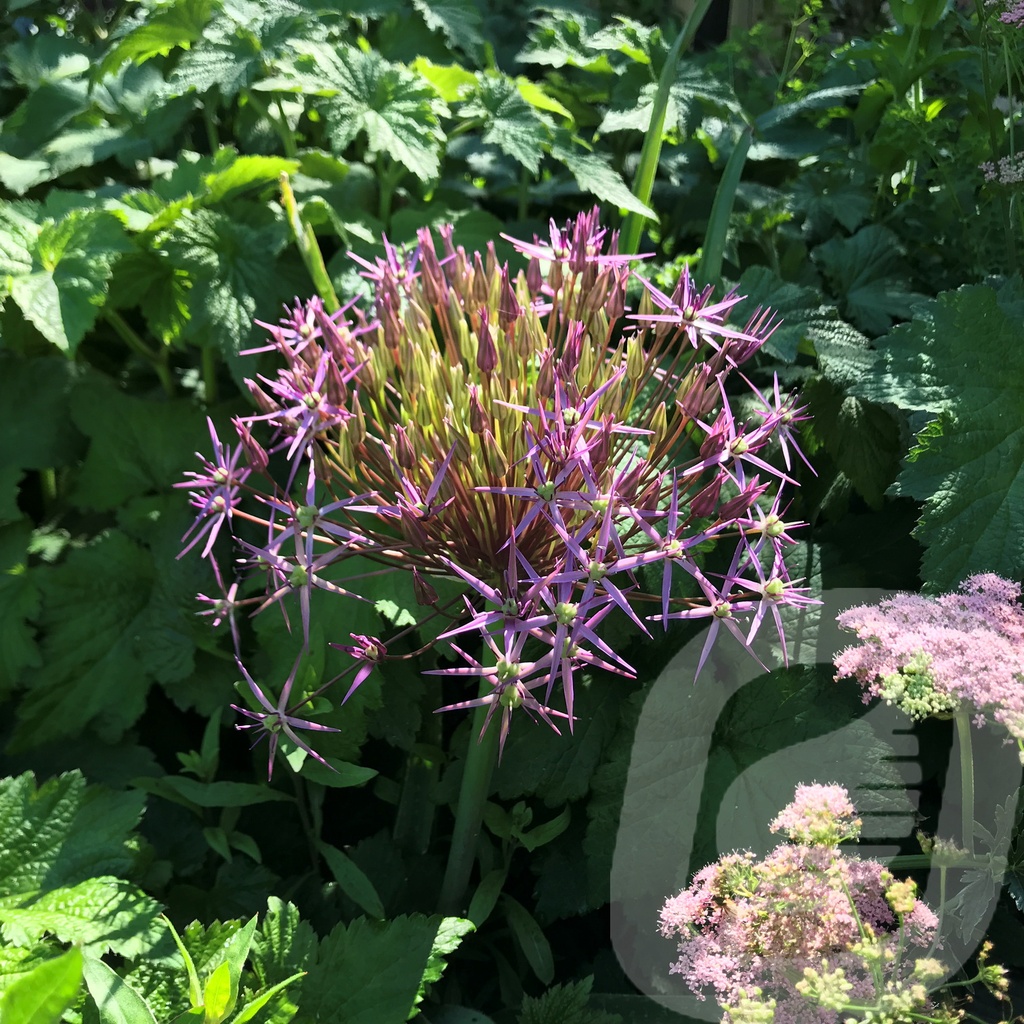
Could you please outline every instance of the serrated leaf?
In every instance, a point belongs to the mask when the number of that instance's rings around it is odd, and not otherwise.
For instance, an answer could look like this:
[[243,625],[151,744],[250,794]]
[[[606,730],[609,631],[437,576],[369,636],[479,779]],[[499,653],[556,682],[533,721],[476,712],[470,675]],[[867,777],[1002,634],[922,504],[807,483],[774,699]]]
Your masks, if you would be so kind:
[[879,225],[869,225],[847,239],[834,238],[816,248],[811,255],[829,277],[834,295],[840,296],[840,308],[844,315],[862,330],[875,335],[882,334],[892,326],[894,319],[909,317],[913,305],[923,297],[907,290],[901,274],[905,256],[893,231]]
[[0,999],[0,1020],[5,1024],[58,1024],[77,996],[82,980],[82,952],[76,946],[60,956],[41,963],[7,987]]
[[16,195],[21,196],[35,186],[54,177],[49,162],[33,158],[21,158],[0,151],[0,185]]
[[276,269],[276,257],[287,241],[286,227],[281,219],[257,228],[210,210],[185,210],[161,241],[172,264],[187,273],[192,284],[190,299],[193,315],[187,332],[203,345],[217,347],[233,369],[237,370],[238,352],[245,348],[255,329],[252,321],[258,315],[270,320],[283,297],[281,276]]
[[449,47],[461,50],[465,53],[472,55],[477,52],[483,42],[480,32],[482,17],[479,5],[472,0],[413,0],[413,5],[431,31],[442,33]]
[[478,87],[476,93],[462,108],[464,116],[484,118],[483,142],[496,146],[535,174],[539,171],[541,159],[545,150],[550,146],[552,121],[526,102],[516,85],[511,79],[478,73],[477,78]]
[[430,956],[424,970],[416,1000],[417,1005],[422,999],[428,986],[440,980],[447,965],[444,958],[458,948],[466,935],[476,930],[472,921],[456,917],[446,917],[441,921],[431,947]]
[[329,89],[335,94],[317,103],[327,121],[327,135],[339,156],[360,134],[365,135],[370,155],[389,155],[423,181],[431,181],[438,176],[441,147],[446,139],[438,117],[448,112],[444,103],[428,83],[404,67],[387,61],[373,51],[367,53],[350,46],[338,48],[322,46],[310,49],[320,90]]
[[167,55],[174,49],[187,48],[193,43],[202,38],[203,30],[210,19],[214,6],[212,0],[175,0],[154,12],[150,12],[142,23],[130,31],[108,52],[100,66],[100,75],[110,74],[126,61],[142,63],[156,56]]
[[121,220],[113,214],[102,210],[75,211],[58,221],[43,217],[37,224],[30,215],[38,209],[24,205],[0,207],[0,298],[9,294],[23,314],[46,339],[71,356],[98,316],[114,262],[129,246]]
[[101,960],[90,957],[84,961],[84,977],[91,996],[97,1007],[101,1024],[156,1024],[156,1020],[145,999]]
[[588,152],[564,139],[558,139],[552,146],[552,156],[566,167],[573,175],[582,192],[592,194],[595,198],[631,212],[637,213],[654,221],[658,221],[658,215],[634,196],[619,174],[596,153]]
[[552,986],[541,997],[524,996],[517,1024],[622,1024],[619,1016],[589,1009],[588,1005],[593,981],[591,976],[578,982]]
[[927,547],[921,572],[930,585],[948,591],[972,572],[999,571],[1013,578],[1024,574],[1024,547],[1020,542],[1024,524],[1024,439],[1018,425],[1024,398],[1024,310],[1016,287],[999,292],[980,284],[945,293],[917,310],[914,320],[895,329],[881,343],[876,370],[850,390],[875,402],[888,402],[908,410],[925,411],[940,415],[938,427],[919,434],[919,448],[898,477],[899,491],[926,503],[914,535]]
[[805,383],[801,391],[813,418],[813,432],[837,466],[849,479],[857,491],[872,508],[880,508],[886,491],[896,476],[900,457],[900,428],[892,414],[882,407],[842,393],[823,377],[816,377]]
[[301,1006],[303,1017],[326,1024],[341,1020],[348,1024],[399,1024],[406,1019],[413,1006],[430,956],[441,918],[413,915],[380,922],[359,918],[347,925],[339,924],[320,944],[316,965],[312,966],[303,982]]
[[590,41],[600,29],[600,23],[595,17],[567,8],[547,7],[542,15],[535,19],[534,27],[530,34],[530,40],[516,58],[519,62],[540,64],[556,68],[569,65],[592,71],[611,71],[611,66],[603,52],[593,47]]
[[32,679],[19,709],[13,748],[36,745],[78,733],[91,724],[114,740],[141,715],[154,666],[145,650],[139,650],[135,638],[149,620],[149,605],[157,573],[149,552],[119,533],[112,533],[83,548],[72,550],[64,563],[38,571],[37,578],[43,604],[39,624],[43,634],[42,652],[47,666],[46,678]]

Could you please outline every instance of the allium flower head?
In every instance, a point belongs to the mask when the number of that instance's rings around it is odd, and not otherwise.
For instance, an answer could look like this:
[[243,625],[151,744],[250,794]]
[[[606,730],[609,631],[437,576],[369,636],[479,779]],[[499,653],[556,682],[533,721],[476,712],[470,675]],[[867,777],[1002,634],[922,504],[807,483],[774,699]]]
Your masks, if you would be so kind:
[[[528,262],[524,273],[498,262],[493,246],[472,256],[454,244],[451,229],[420,232],[412,255],[386,243],[384,260],[359,261],[375,293],[370,312],[353,305],[329,315],[317,299],[295,305],[261,351],[277,352],[283,366],[249,382],[260,412],[235,422],[251,475],[244,481],[225,448],[217,451],[234,489],[218,491],[207,463],[195,499],[208,515],[217,500],[204,554],[244,491],[257,504],[267,528],[267,544],[247,550],[273,573],[264,608],[298,595],[307,643],[310,589],[348,593],[331,579],[355,555],[413,575],[417,595],[452,621],[444,636],[478,633],[485,661],[450,645],[463,666],[441,671],[449,678],[475,680],[469,705],[481,701],[501,711],[503,735],[513,711],[522,707],[550,724],[564,716],[572,729],[576,673],[593,666],[632,675],[631,667],[599,638],[599,624],[615,610],[639,625],[707,614],[748,645],[768,610],[781,629],[778,607],[805,600],[789,581],[781,555],[793,524],[781,524],[779,491],[794,482],[775,462],[776,449],[788,463],[800,409],[791,398],[764,399],[736,369],[756,353],[775,327],[774,317],[760,311],[745,325],[725,325],[737,295],[716,302],[685,275],[671,296],[646,284],[638,310],[625,306],[633,256],[617,252],[617,235],[601,226],[596,208],[561,227],[552,223],[547,240],[512,241]],[[704,551],[716,541],[736,549],[729,578],[718,583],[700,570]],[[430,599],[430,579],[443,576],[466,584],[466,602],[441,610]],[[639,569],[662,569],[661,591],[650,597],[660,615],[642,615]],[[733,388],[751,392],[762,406],[753,422],[739,420],[730,405]],[[672,576],[682,572],[698,582],[701,598],[673,599]],[[514,688],[495,670],[497,657],[524,669]],[[349,692],[369,676],[370,660],[350,649],[359,666]],[[288,461],[284,485],[275,479],[268,451]],[[303,498],[290,496],[294,481],[307,481]]]
[[969,577],[957,592],[934,598],[921,595],[898,594],[875,605],[852,608],[839,615],[839,625],[856,632],[860,643],[841,652],[836,659],[837,678],[852,676],[865,688],[865,702],[876,696],[896,705],[914,718],[951,714],[967,703],[974,711],[974,724],[983,725],[987,715],[1003,725],[1024,750],[1024,609],[1019,602],[1021,586],[991,573]]

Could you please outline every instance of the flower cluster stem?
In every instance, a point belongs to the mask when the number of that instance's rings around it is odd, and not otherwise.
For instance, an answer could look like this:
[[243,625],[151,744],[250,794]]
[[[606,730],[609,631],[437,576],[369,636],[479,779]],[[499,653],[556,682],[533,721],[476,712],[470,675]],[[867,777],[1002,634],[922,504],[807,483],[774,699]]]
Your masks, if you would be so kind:
[[963,845],[970,855],[974,854],[975,789],[971,727],[968,710],[962,707],[954,715],[957,730],[961,775],[962,801],[962,835]]
[[[499,720],[495,719],[481,736],[488,710],[487,704],[476,707],[471,729],[468,748],[456,810],[455,825],[439,902],[439,911],[446,916],[459,915],[464,909],[464,900],[476,854],[482,823],[484,808],[497,755],[499,736]],[[485,679],[481,687],[481,696],[493,688]]]

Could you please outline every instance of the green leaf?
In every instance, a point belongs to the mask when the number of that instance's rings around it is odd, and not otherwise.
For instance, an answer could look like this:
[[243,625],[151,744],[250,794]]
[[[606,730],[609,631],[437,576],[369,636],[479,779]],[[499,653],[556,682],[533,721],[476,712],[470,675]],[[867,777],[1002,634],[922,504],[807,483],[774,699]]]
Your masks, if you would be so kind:
[[547,7],[544,14],[536,20],[529,42],[516,58],[519,62],[540,64],[556,68],[569,65],[592,71],[610,71],[611,67],[606,56],[591,45],[592,37],[599,31],[600,23],[595,17],[567,8]]
[[300,166],[298,161],[274,156],[256,156],[238,156],[227,168],[205,176],[205,193],[200,198],[204,204],[213,205],[251,190],[272,187],[275,193],[279,186],[279,179],[282,174],[294,174]]
[[111,74],[126,60],[142,63],[156,56],[168,55],[174,49],[189,48],[191,44],[202,38],[204,28],[209,21],[214,8],[212,0],[172,0],[172,2],[148,14],[144,21],[125,35],[105,56],[99,68],[100,75]]
[[518,1024],[621,1024],[622,1018],[618,1015],[588,1008],[594,977],[590,976],[578,982],[554,986],[537,998],[524,996],[518,1019]]
[[461,109],[463,116],[484,118],[483,142],[496,146],[536,175],[539,171],[542,155],[550,147],[552,120],[527,102],[512,79],[482,73],[477,75],[478,88],[475,94]]
[[586,151],[571,142],[560,132],[559,137],[552,147],[552,155],[571,172],[582,192],[591,194],[597,199],[657,221],[657,214],[649,207],[635,198],[619,174],[598,154]]
[[882,334],[891,327],[894,319],[909,317],[912,305],[923,297],[905,290],[901,272],[906,259],[893,232],[880,225],[868,225],[849,238],[834,238],[816,248],[812,254],[829,278],[834,294],[841,297],[841,312],[857,326],[871,335]]
[[58,221],[43,219],[36,223],[30,214],[39,212],[26,204],[0,206],[0,299],[9,294],[27,318],[44,337],[70,356],[95,322],[105,297],[107,284],[115,261],[129,246],[121,221],[114,214],[103,211],[75,211]]
[[377,770],[354,764],[331,757],[325,758],[333,770],[326,768],[319,762],[309,758],[302,764],[301,775],[314,783],[334,788],[345,788],[362,785],[379,774]]
[[[224,951],[225,960],[214,972],[210,980],[219,973],[223,977],[223,969],[227,968],[228,988],[226,1000],[222,1000],[228,1013],[237,1001],[243,969],[249,953],[257,923],[257,916],[254,915],[232,938]],[[227,1014],[214,1019],[220,1011],[215,1009],[212,1015],[207,1001],[207,1024],[220,1024]]]
[[41,666],[41,656],[35,638],[35,631],[31,623],[39,612],[40,600],[38,589],[27,570],[28,555],[27,551],[31,533],[30,525],[26,522],[0,527],[0,696],[12,688],[25,669]]
[[282,219],[257,228],[223,214],[205,210],[193,211],[185,210],[161,242],[172,265],[186,272],[192,284],[190,303],[193,315],[187,332],[202,345],[218,348],[233,370],[238,371],[238,354],[251,340],[255,331],[253,320],[257,316],[272,321],[284,296],[281,276],[276,267],[276,257],[287,241],[287,231]]
[[804,384],[800,392],[812,413],[813,434],[822,444],[837,466],[849,479],[857,491],[872,508],[881,508],[886,491],[896,476],[900,457],[900,427],[891,413],[882,407],[841,393],[825,377],[815,377]]
[[1024,403],[1024,308],[1018,284],[999,291],[977,284],[946,293],[916,310],[914,321],[897,328],[881,341],[875,371],[851,389],[853,394],[878,402],[889,402],[904,409],[938,414],[938,422],[918,435],[918,444],[897,480],[899,492],[926,503],[914,534],[926,547],[921,574],[934,589],[949,590],[971,573],[997,571],[1012,578],[1024,575],[1024,547],[1020,542],[1024,525],[1024,438],[1019,428],[1020,410]]
[[449,47],[460,50],[469,55],[475,54],[484,43],[480,32],[482,17],[479,5],[472,0],[413,0],[413,6],[419,13],[430,30],[442,33]]
[[37,184],[49,180],[53,177],[49,162],[33,158],[21,158],[0,151],[0,185],[19,196],[23,195]]
[[76,998],[82,981],[82,952],[77,946],[58,957],[45,961],[9,985],[0,998],[0,1020],[5,1024],[57,1024]]
[[232,994],[232,984],[231,973],[228,962],[224,962],[217,967],[207,980],[203,993],[204,1024],[221,1024],[228,1017],[237,997],[237,986]]
[[166,776],[159,778],[135,778],[131,783],[147,792],[186,806],[192,805],[205,808],[241,807],[276,801],[290,802],[294,798],[264,785],[233,782],[212,782],[208,783],[182,776]]
[[350,46],[335,47],[317,46],[308,48],[313,61],[311,78],[317,83],[320,93],[330,95],[317,103],[327,121],[327,135],[339,156],[361,134],[366,136],[370,157],[382,155],[391,157],[425,182],[437,178],[441,151],[445,138],[438,118],[447,112],[447,107],[427,81],[400,65],[389,62],[373,51],[367,53]]
[[153,623],[156,573],[151,554],[121,533],[111,533],[82,548],[73,549],[62,564],[35,570],[43,605],[38,625],[43,632],[42,651],[47,670],[44,678],[32,678],[21,704],[12,748],[33,746],[77,734],[91,724],[104,736],[116,740],[142,713],[152,673],[176,674],[181,668],[176,651],[163,652],[164,661],[155,659],[153,653],[139,648],[136,638]]
[[413,1008],[440,924],[440,918],[411,915],[384,922],[359,918],[347,925],[339,924],[320,944],[317,962],[303,981],[301,1011],[304,1019],[330,1024],[339,1020],[349,1024],[401,1024]]
[[374,918],[382,919],[385,915],[384,907],[377,892],[372,883],[360,868],[343,852],[326,843],[319,843],[319,849],[341,890],[363,910]]
[[532,915],[516,900],[507,894],[502,897],[502,903],[515,939],[535,974],[542,983],[549,984],[554,977],[554,966],[551,948],[541,928]]
[[454,917],[446,917],[441,921],[431,947],[430,956],[425,967],[415,1002],[419,1004],[426,994],[428,987],[441,979],[447,964],[444,958],[456,950],[466,935],[477,929],[471,920]]
[[156,1024],[156,1019],[146,1000],[108,966],[100,960],[90,957],[84,962],[84,975],[89,992],[97,1007],[101,1024]]

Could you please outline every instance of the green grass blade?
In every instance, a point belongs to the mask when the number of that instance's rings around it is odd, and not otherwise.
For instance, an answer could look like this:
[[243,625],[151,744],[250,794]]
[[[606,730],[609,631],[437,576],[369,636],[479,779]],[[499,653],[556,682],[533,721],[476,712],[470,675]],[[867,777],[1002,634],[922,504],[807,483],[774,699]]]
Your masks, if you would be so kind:
[[752,140],[752,130],[748,126],[741,134],[727,162],[713,202],[706,232],[702,255],[695,277],[698,287],[719,283],[721,276],[724,251],[727,239],[729,222],[745,162]]

